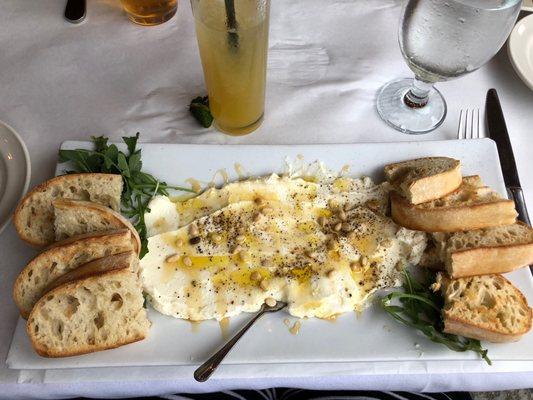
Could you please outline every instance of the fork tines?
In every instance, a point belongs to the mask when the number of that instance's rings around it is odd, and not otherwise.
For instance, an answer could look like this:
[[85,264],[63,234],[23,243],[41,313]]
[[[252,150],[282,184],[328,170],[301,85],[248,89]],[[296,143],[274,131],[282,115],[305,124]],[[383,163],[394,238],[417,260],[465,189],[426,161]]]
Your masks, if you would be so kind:
[[480,113],[479,108],[475,109],[461,109],[459,119],[457,135],[457,139],[476,139],[480,138]]

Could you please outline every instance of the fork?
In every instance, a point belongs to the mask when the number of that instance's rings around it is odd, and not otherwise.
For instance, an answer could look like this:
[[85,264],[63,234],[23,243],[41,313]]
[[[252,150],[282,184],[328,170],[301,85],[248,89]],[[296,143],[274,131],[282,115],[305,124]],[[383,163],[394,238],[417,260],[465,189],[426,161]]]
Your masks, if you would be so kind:
[[481,137],[480,130],[480,113],[479,108],[475,109],[461,109],[459,119],[457,135],[457,139],[478,139]]

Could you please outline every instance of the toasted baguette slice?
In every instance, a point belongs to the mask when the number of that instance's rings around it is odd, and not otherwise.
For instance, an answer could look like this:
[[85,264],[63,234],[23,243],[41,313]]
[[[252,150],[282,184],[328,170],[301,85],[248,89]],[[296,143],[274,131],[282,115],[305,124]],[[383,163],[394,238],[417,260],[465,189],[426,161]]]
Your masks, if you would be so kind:
[[506,279],[498,274],[455,279],[442,278],[441,288],[444,298],[443,316],[444,324],[444,332],[491,342],[508,342],[517,341],[530,330],[532,322],[532,313],[523,294]]
[[457,278],[470,276],[503,273],[512,271],[528,265],[533,264],[533,229],[521,222],[515,224],[450,234],[436,234],[433,239],[439,252],[439,259],[451,278]]
[[123,184],[121,176],[115,174],[85,173],[83,174],[72,174],[60,176],[49,180],[39,185],[32,190],[21,200],[15,212],[13,219],[16,230],[21,239],[35,246],[43,246],[54,242],[53,218],[54,216],[52,202],[58,198],[64,198],[90,201],[104,205],[118,211],[120,207],[120,201]]
[[61,277],[60,284],[48,292],[37,302],[28,319],[27,329],[32,345],[39,355],[47,357],[66,357],[113,348],[144,339],[148,334],[150,325],[143,304],[142,288],[138,275],[138,259],[134,251],[100,259],[80,267]]
[[440,198],[450,193],[455,190],[461,185],[462,179],[460,162],[452,158],[444,157],[428,157],[391,164],[386,165],[384,168],[386,178],[393,187],[412,204],[419,204]]
[[54,227],[56,240],[62,240],[76,235],[110,230],[127,228],[131,231],[134,249],[139,253],[141,245],[140,239],[136,230],[126,218],[109,208],[93,202],[63,199],[58,199],[53,202],[54,212]]
[[396,192],[391,192],[391,212],[393,220],[398,224],[410,229],[428,232],[451,232],[464,231],[511,224],[515,223],[517,214],[512,200],[503,199],[488,187],[483,185],[479,176],[469,176],[463,178],[463,182],[459,188],[451,193],[439,199],[416,205],[411,204]]
[[23,318],[27,318],[35,304],[39,299],[48,285],[59,277],[85,263],[106,256],[133,250],[131,232],[127,229],[79,235],[54,244],[30,261],[17,277],[13,291],[13,297]]

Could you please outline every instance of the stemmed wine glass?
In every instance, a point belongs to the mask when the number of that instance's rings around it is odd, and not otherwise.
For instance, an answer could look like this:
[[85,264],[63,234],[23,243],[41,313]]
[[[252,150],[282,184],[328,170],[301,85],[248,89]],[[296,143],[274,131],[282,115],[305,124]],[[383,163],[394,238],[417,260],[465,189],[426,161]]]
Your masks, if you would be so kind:
[[380,117],[394,128],[409,134],[420,134],[429,132],[441,125],[445,118],[447,110],[446,102],[440,92],[433,87],[434,83],[458,77],[478,69],[495,55],[505,42],[515,23],[521,7],[522,0],[409,0],[404,9],[399,28],[399,41],[401,52],[408,65],[415,74],[415,79],[404,78],[390,82],[381,89],[377,101],[377,107]]

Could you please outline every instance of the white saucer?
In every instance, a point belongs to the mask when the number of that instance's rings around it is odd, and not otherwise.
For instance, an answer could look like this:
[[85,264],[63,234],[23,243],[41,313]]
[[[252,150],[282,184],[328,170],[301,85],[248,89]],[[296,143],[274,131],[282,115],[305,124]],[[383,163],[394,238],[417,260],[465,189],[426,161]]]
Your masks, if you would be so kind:
[[515,70],[519,76],[529,88],[533,90],[533,15],[529,15],[518,22],[511,33],[508,45],[509,56],[512,64]]
[[8,223],[18,202],[27,191],[31,173],[30,160],[26,146],[18,134],[8,125],[0,121],[0,234]]
[[533,0],[523,0],[523,3],[521,9],[525,11],[533,12]]

